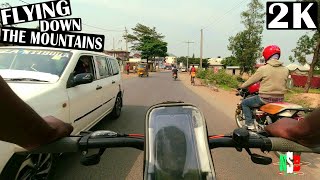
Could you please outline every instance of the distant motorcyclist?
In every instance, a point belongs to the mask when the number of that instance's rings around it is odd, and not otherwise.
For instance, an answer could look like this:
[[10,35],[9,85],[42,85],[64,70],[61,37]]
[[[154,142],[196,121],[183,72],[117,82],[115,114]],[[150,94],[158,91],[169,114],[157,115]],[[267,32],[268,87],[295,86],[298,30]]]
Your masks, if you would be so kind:
[[178,78],[178,69],[174,66],[172,70],[172,75],[173,77],[175,73],[177,78]]
[[282,102],[284,99],[284,95],[286,92],[286,83],[288,78],[289,72],[287,68],[282,65],[283,63],[279,61],[280,55],[281,55],[281,51],[279,47],[275,45],[271,45],[266,47],[263,51],[263,56],[265,60],[266,65],[259,68],[254,75],[249,78],[240,88],[244,89],[257,82],[261,82],[260,83],[259,95],[249,98],[242,100],[242,107],[245,118],[246,125],[248,129],[252,130],[254,127],[252,116],[251,108],[259,107],[268,103],[277,102]]

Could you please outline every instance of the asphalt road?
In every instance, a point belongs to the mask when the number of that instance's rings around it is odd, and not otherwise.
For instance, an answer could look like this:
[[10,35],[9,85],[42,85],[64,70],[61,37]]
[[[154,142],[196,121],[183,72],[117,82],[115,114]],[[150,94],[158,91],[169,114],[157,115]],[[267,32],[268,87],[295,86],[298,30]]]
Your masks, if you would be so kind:
[[[186,87],[179,81],[173,81],[169,72],[164,72],[160,73],[156,73],[147,78],[134,78],[125,80],[124,83],[125,92],[124,97],[124,106],[121,117],[116,120],[105,119],[93,128],[93,130],[103,129],[107,129],[119,132],[132,133],[144,133],[144,121],[146,111],[151,105],[168,100],[179,100],[192,103],[198,106],[202,111],[206,117],[208,129],[210,135],[219,134],[225,134],[231,132],[236,126],[234,120],[216,108],[212,106],[199,96]],[[124,148],[120,149],[110,149],[105,152],[98,165],[87,167],[80,164],[80,153],[76,154],[64,154],[57,162],[53,179],[70,180],[75,179],[79,180],[86,179],[94,180],[103,179],[119,180],[126,179],[142,179],[143,159],[143,155],[141,151],[129,148]],[[238,152],[234,149],[217,149],[212,151],[216,173],[218,179],[306,179],[319,179],[307,173],[303,176],[284,176],[278,175],[278,165],[273,165],[263,166],[252,163],[247,152]],[[273,158],[273,162],[277,162],[277,158]]]

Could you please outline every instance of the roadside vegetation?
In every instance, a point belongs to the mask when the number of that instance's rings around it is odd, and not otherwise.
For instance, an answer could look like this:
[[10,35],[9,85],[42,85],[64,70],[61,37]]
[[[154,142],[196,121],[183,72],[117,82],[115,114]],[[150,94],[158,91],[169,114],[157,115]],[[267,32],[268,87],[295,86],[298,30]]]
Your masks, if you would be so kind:
[[214,73],[212,69],[208,69],[204,70],[200,70],[197,74],[197,78],[201,79],[204,84],[207,85],[211,85],[227,90],[231,90],[238,87],[238,86],[242,81],[242,79],[241,78],[237,76],[233,76],[229,74],[227,74],[225,70],[221,70],[217,73]]
[[[231,91],[238,87],[238,85],[242,84],[244,81],[240,76],[233,76],[227,73],[223,70],[221,70],[217,73],[214,73],[212,69],[207,69],[205,70],[200,70],[197,74],[197,78],[201,79],[202,83],[203,84],[207,86],[213,86],[224,90]],[[290,89],[289,89],[286,95],[285,96],[285,101],[291,103],[297,104],[302,106],[306,108],[313,108],[320,107],[320,89],[311,89],[310,88],[309,93],[304,93],[304,88],[300,87],[294,87]]]

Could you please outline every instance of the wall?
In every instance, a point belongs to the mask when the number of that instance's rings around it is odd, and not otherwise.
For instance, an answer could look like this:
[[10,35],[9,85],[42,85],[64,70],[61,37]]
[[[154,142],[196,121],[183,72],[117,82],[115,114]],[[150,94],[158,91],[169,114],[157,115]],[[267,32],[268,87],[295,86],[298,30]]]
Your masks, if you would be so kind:
[[235,70],[235,74],[234,75],[240,75],[240,69],[230,69],[226,69],[226,73],[229,73],[227,74],[233,75],[233,71],[234,70]]
[[177,58],[175,57],[166,57],[166,59],[165,57],[166,63],[171,64],[175,64],[177,62]]

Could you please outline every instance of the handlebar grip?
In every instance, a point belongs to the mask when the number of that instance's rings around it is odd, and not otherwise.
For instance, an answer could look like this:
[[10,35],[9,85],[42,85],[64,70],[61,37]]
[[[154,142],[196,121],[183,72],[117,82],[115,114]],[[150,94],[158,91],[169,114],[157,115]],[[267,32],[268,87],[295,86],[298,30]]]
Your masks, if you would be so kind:
[[31,151],[27,151],[26,149],[20,147],[16,147],[15,150],[15,152],[20,153],[36,154],[43,153],[59,153],[78,152],[79,150],[79,146],[78,142],[80,138],[81,137],[65,137],[47,145],[43,146]]
[[269,139],[270,139],[272,146],[271,150],[273,151],[277,151],[288,152],[286,151],[295,152],[307,152],[320,153],[320,146],[315,148],[310,148],[289,140],[281,138],[274,138],[270,137]]

